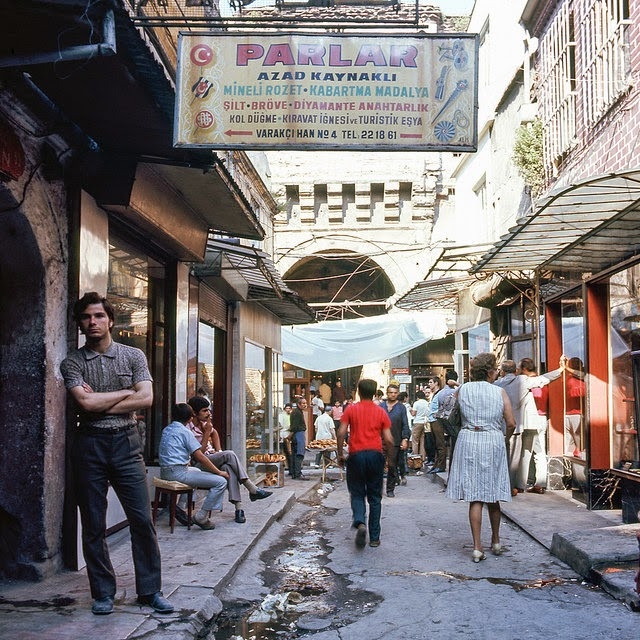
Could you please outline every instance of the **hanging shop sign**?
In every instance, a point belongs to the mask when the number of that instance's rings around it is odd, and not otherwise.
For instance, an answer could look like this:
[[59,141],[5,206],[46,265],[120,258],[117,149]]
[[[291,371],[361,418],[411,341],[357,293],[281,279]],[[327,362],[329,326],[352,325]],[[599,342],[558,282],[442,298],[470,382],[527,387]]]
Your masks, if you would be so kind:
[[0,181],[18,180],[25,171],[26,160],[24,150],[18,137],[8,124],[0,119]]
[[261,149],[420,150],[471,152],[477,148],[477,38],[476,34],[365,35],[283,34],[203,34],[181,33],[179,38],[177,95],[173,144],[178,147],[192,147]]

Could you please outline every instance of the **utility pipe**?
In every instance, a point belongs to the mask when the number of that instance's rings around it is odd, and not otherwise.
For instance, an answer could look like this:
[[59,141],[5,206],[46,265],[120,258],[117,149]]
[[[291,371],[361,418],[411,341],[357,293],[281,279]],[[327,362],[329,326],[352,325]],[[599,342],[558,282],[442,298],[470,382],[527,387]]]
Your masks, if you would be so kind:
[[18,67],[66,61],[83,60],[99,56],[111,56],[116,54],[116,44],[115,21],[113,10],[108,10],[105,14],[102,27],[103,42],[97,44],[74,46],[52,52],[34,54],[10,56],[0,58],[0,68]]

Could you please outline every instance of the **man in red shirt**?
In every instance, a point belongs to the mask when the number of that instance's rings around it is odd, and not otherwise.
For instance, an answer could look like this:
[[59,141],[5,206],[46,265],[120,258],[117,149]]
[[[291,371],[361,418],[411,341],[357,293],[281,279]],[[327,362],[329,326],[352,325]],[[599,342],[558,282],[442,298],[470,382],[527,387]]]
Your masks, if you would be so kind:
[[346,462],[347,474],[347,485],[350,493],[353,522],[353,527],[357,529],[355,544],[361,548],[365,546],[367,527],[365,496],[369,506],[368,530],[369,529],[369,545],[376,548],[380,543],[380,521],[385,457],[383,453],[383,443],[388,459],[394,450],[394,442],[390,429],[391,423],[386,411],[374,403],[372,399],[377,387],[376,380],[364,379],[358,382],[358,391],[360,402],[348,406],[342,415],[337,436],[337,452],[338,464],[342,467],[345,463],[343,448],[346,434],[349,429],[349,455]]

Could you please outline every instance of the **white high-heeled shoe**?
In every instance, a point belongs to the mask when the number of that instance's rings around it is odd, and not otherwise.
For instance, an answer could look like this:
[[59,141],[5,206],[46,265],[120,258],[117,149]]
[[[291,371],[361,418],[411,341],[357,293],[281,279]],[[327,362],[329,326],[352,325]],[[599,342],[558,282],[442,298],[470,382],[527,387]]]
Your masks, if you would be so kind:
[[474,563],[478,563],[481,561],[486,559],[486,555],[483,551],[474,549],[472,555],[472,559]]
[[502,554],[503,550],[501,543],[493,543],[492,542],[491,549],[492,554],[498,556]]

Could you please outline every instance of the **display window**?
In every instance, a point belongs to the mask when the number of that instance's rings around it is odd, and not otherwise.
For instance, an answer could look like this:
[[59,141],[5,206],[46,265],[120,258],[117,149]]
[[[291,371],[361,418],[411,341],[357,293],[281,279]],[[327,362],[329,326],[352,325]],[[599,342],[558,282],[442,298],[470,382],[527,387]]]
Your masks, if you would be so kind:
[[138,413],[138,425],[143,441],[145,456],[149,462],[156,458],[161,432],[168,419],[167,410],[161,399],[169,397],[165,343],[166,331],[165,294],[165,267],[161,263],[117,237],[111,237],[109,245],[109,271],[107,295],[115,310],[115,320],[112,334],[115,341],[141,349],[146,354],[150,371],[154,381],[154,403],[152,407]]
[[250,462],[251,456],[268,450],[268,434],[265,408],[267,404],[267,372],[265,348],[246,340],[245,345],[245,379],[246,425],[245,431],[247,456]]
[[586,390],[585,347],[585,329],[583,297],[579,292],[563,298],[561,303],[562,350],[567,359],[567,364],[562,376],[564,419],[564,455],[585,460],[585,448],[587,441],[585,414]]
[[609,282],[611,337],[611,393],[612,421],[611,428],[612,450],[612,464],[613,468],[640,474],[640,461],[637,422],[636,396],[640,386],[640,263],[611,276]]

